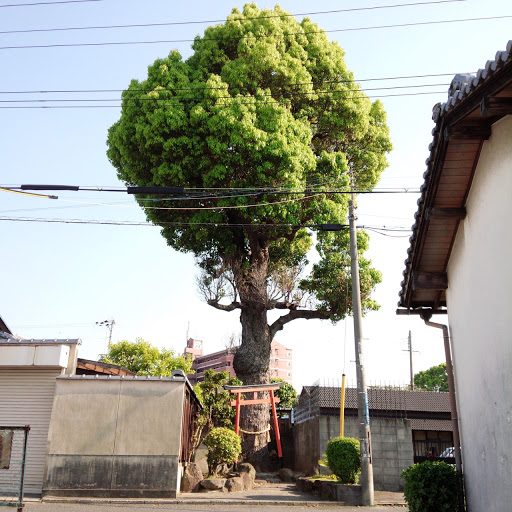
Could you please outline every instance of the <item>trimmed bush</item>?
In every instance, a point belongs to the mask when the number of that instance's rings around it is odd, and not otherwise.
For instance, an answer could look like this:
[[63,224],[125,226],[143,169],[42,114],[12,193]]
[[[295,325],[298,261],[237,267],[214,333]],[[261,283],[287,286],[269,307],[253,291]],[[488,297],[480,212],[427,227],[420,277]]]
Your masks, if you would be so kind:
[[459,512],[458,487],[458,477],[455,468],[441,461],[426,461],[421,463],[411,466],[404,470],[401,475],[405,480],[404,496],[411,512]]
[[343,483],[355,483],[358,475],[361,469],[360,445],[359,440],[352,438],[338,437],[330,440],[327,445],[326,454],[328,467],[337,478]]
[[219,427],[212,429],[204,439],[203,442],[208,448],[208,453],[207,460],[208,464],[209,476],[215,475],[217,471],[218,466],[222,464],[231,464],[237,459],[241,452],[241,444],[239,436],[233,430],[223,427]]

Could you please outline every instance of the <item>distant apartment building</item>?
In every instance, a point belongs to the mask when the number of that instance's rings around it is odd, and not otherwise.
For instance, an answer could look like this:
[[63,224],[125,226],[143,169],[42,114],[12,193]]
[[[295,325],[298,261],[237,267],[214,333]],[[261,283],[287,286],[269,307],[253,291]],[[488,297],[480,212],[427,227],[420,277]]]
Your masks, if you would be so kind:
[[[204,379],[204,372],[208,369],[212,369],[216,371],[228,371],[232,377],[236,376],[233,366],[233,360],[238,347],[228,348],[211,354],[203,355],[203,341],[189,338],[184,353],[185,357],[193,360],[192,368],[196,373],[187,376],[194,385]],[[291,384],[293,375],[292,370],[292,349],[289,349],[274,340],[271,345],[271,351],[269,369],[269,373],[270,377],[279,377]]]

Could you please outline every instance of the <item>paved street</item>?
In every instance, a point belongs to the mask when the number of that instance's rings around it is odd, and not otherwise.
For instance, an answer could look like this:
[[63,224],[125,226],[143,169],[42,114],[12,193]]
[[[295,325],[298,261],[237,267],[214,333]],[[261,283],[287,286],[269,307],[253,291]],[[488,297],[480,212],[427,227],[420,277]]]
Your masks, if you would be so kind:
[[130,504],[119,504],[107,503],[103,504],[93,503],[88,504],[78,503],[40,503],[28,502],[25,507],[25,512],[112,512],[144,510],[182,512],[224,512],[232,510],[239,512],[254,512],[255,508],[262,509],[266,512],[296,512],[305,511],[309,512],[314,508],[323,509],[327,512],[331,510],[338,510],[344,512],[390,512],[395,511],[406,512],[407,508],[401,507],[382,506],[370,507],[342,507],[332,502],[323,504],[315,503],[308,505],[294,505],[272,504],[264,505],[242,504],[234,502],[228,504],[224,503],[220,504],[204,503],[189,504],[171,503],[149,504],[136,503]]

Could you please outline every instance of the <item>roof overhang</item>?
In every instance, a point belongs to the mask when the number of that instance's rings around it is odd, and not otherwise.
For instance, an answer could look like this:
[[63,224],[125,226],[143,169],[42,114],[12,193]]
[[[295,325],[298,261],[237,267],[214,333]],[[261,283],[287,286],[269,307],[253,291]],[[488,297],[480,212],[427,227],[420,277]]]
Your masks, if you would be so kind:
[[427,314],[446,313],[447,266],[460,222],[465,218],[465,205],[483,144],[490,137],[492,125],[504,116],[512,114],[512,41],[508,42],[506,51],[496,53],[495,61],[488,61],[484,69],[479,70],[476,76],[461,76],[461,85],[452,92],[448,103],[434,106],[433,117],[436,124],[432,132],[433,140],[429,147],[430,155],[426,161],[426,170],[413,226],[401,286],[398,314]]

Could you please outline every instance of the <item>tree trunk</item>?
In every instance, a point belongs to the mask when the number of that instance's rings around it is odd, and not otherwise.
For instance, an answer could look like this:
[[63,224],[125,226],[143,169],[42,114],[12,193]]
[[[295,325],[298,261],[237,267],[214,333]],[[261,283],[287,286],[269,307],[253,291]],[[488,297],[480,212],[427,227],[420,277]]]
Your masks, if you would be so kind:
[[[268,383],[271,342],[267,317],[267,292],[268,248],[259,239],[250,239],[251,251],[250,264],[247,269],[242,266],[233,269],[241,302],[242,343],[236,353],[233,365],[238,378],[246,385]],[[241,408],[241,429],[249,433],[242,433],[242,458],[252,463],[263,469],[268,464],[267,431],[270,417],[268,404],[245,406]],[[258,394],[258,398],[268,397],[268,392]]]

